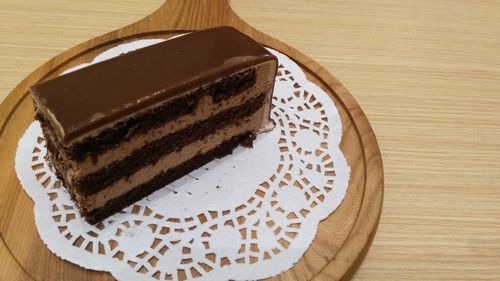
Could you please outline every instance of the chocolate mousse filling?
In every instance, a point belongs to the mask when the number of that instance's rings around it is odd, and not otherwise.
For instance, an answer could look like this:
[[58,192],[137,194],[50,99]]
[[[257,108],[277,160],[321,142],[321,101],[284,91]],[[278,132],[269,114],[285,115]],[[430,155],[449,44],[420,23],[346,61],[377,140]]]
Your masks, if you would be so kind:
[[102,207],[87,212],[83,212],[82,215],[85,216],[88,222],[94,224],[115,213],[127,206],[137,201],[183,176],[191,171],[201,167],[216,158],[221,158],[232,153],[233,149],[242,143],[250,145],[256,137],[252,132],[247,132],[242,134],[235,136],[219,145],[206,153],[198,155],[176,167],[160,173],[149,181],[145,182],[126,193],[109,201]]

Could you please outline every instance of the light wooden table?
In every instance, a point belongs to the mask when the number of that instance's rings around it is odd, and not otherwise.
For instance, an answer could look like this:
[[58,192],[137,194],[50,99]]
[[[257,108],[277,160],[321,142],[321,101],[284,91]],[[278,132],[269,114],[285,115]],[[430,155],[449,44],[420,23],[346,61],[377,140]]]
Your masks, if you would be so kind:
[[[367,114],[379,140],[385,166],[385,197],[383,214],[377,235],[366,259],[356,274],[353,280],[500,280],[500,1],[432,1],[372,0],[340,1],[232,0],[232,6],[239,15],[257,28],[293,46],[316,60],[328,69],[347,86]],[[45,61],[73,45],[135,21],[148,14],[161,4],[162,0],[88,0],[84,1],[68,0],[41,1],[37,0],[0,0],[0,101],[25,77]],[[0,248],[0,279],[4,280],[14,264],[7,259],[5,249]]]

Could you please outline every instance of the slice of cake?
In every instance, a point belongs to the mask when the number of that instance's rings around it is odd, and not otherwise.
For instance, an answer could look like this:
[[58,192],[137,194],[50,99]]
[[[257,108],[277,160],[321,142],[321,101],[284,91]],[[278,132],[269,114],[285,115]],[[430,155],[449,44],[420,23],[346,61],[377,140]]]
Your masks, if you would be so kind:
[[48,158],[59,178],[77,203],[81,214],[91,223],[97,222],[210,161],[231,153],[234,148],[241,144],[251,144],[257,133],[273,127],[269,117],[272,94],[277,67],[277,59],[264,48],[247,36],[230,27],[220,27],[192,33],[126,54],[38,84],[32,87],[32,95],[36,112],[36,119],[40,121],[47,144]]

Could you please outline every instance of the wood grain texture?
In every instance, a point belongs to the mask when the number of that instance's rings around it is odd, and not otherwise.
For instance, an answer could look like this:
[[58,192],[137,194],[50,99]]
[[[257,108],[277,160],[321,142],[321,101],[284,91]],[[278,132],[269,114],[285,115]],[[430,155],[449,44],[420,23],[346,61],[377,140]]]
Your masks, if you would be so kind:
[[[364,113],[354,99],[335,77],[314,61],[289,46],[258,31],[241,20],[231,9],[227,0],[170,0],[158,9],[140,21],[82,43],[63,52],[43,64],[29,75],[9,94],[0,107],[0,157],[5,163],[13,163],[18,140],[27,126],[33,119],[33,107],[27,92],[28,87],[34,83],[57,75],[64,70],[76,64],[89,61],[102,51],[120,43],[139,38],[156,37],[167,37],[180,31],[201,29],[223,25],[231,25],[250,35],[255,39],[294,58],[302,67],[311,80],[328,92],[339,108],[344,130],[341,148],[344,152],[351,168],[351,178],[349,190],[343,203],[337,210],[320,224],[315,240],[299,262],[291,269],[272,279],[277,280],[348,280],[359,265],[368,250],[376,231],[380,216],[383,197],[383,174],[380,152],[373,132]],[[33,219],[32,204],[19,185],[12,164],[8,164],[0,172],[0,183],[2,195],[0,203],[0,233],[4,244],[2,257],[15,260],[19,264],[17,268],[7,267],[2,273],[7,279],[16,278],[24,273],[34,280],[112,280],[108,273],[86,270],[62,260],[49,252],[37,235]]]
[[[500,5],[499,1],[364,0],[348,1],[328,0],[272,0],[232,0],[231,5],[238,15],[258,29],[296,48],[324,66],[343,82],[361,105],[376,132],[384,160],[385,180],[385,197],[382,218],[376,237],[367,257],[352,280],[497,280],[500,275],[500,151],[500,75]],[[94,0],[22,1],[0,0],[0,47],[0,99],[5,96],[27,75],[46,60],[76,44],[139,19],[161,5],[161,0]],[[8,268],[0,250],[0,269]]]

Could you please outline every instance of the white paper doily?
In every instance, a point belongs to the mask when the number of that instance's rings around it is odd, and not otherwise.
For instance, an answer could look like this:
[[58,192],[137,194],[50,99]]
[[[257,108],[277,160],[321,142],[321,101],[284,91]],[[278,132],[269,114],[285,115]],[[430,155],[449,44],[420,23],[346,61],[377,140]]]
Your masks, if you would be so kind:
[[[50,169],[45,159],[46,149],[39,122],[33,122],[19,141],[15,166],[21,184],[34,202],[35,222],[42,240],[53,253],[62,258],[86,268],[110,272],[117,280],[195,280],[260,279],[278,274],[292,267],[302,256],[314,239],[319,222],[333,212],[341,203],[346,193],[350,175],[350,169],[340,148],[342,129],[339,114],[331,98],[317,86],[307,80],[302,70],[291,59],[276,51],[270,50],[280,62],[274,91],[272,117],[277,127],[271,132],[259,135],[255,141],[253,149],[239,147],[229,156],[212,162],[169,185],[95,226],[87,224],[80,216],[74,202]],[[92,63],[161,41],[162,40],[140,40],[115,47],[99,55]]]

